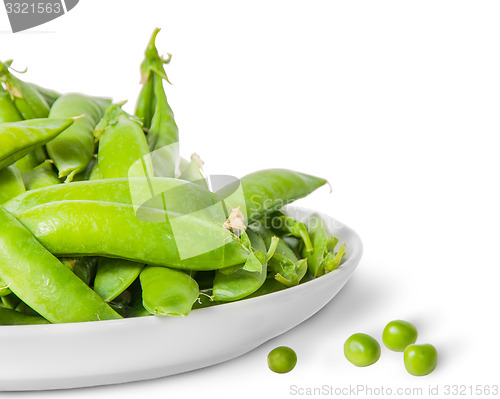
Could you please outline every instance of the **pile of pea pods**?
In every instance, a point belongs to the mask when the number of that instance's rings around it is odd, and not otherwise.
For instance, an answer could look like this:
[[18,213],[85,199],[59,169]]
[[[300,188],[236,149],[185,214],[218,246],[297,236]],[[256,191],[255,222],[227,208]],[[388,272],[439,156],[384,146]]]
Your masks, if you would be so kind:
[[307,225],[286,215],[283,206],[308,195],[326,183],[324,179],[284,169],[262,170],[234,180],[216,191],[203,173],[203,164],[196,154],[187,159],[180,157],[178,128],[164,92],[168,82],[165,66],[171,59],[160,56],[154,41],[160,29],[156,29],[146,49],[141,69],[141,88],[134,115],[124,112],[122,103],[114,103],[109,99],[75,93],[63,94],[23,81],[11,67],[12,60],[0,63],[0,325],[18,325],[94,321],[146,316],[187,316],[191,310],[264,295],[303,283],[337,269],[343,261],[346,247],[326,230],[319,217]]

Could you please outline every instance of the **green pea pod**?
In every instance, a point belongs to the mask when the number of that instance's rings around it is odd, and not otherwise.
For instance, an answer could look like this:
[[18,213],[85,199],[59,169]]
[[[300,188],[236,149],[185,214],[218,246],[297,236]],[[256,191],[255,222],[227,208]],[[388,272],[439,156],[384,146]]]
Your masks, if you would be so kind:
[[311,240],[309,236],[308,231],[306,224],[299,222],[292,218],[282,214],[283,213],[278,213],[271,218],[271,226],[276,230],[284,234],[290,235],[299,238],[301,238],[304,244],[306,252],[313,252],[313,246]]
[[153,33],[145,52],[145,57],[141,65],[141,84],[143,85],[137,102],[135,115],[140,118],[143,123],[144,128],[149,129],[151,125],[155,109],[154,79],[155,75],[168,81],[163,65],[169,63],[170,57],[164,60],[158,53],[155,42],[160,29],[156,28]]
[[33,119],[19,122],[5,123],[0,125],[0,170],[10,165],[36,148],[55,138],[73,124],[74,119]]
[[[94,134],[99,143],[98,159],[100,179],[127,177],[153,176],[153,172],[149,157],[145,157],[149,152],[147,141],[142,130],[141,125],[136,118],[129,115],[121,109],[121,105],[113,104],[107,107],[104,117],[96,127]],[[136,171],[131,167],[135,164],[139,164],[140,168]]]
[[42,87],[33,83],[26,83],[29,85],[39,92],[46,101],[50,108],[53,105],[54,103],[61,95],[61,94],[53,90]]
[[32,316],[13,310],[0,307],[0,325],[8,326],[9,325],[23,325],[46,324],[50,324],[50,322],[39,316]]
[[[154,199],[161,193],[167,193],[169,198],[168,202],[169,208],[173,211],[186,213],[207,207],[213,204],[216,199],[213,194],[196,184],[177,179],[155,177],[148,179],[135,178],[131,179],[122,178],[76,182],[69,184],[46,187],[21,194],[6,203],[5,207],[15,214],[43,204],[68,200],[83,200],[90,201],[111,202],[130,205],[134,203],[140,205],[144,202],[149,207],[155,205]],[[160,204],[162,210],[164,204]]]
[[173,112],[168,103],[163,84],[163,80],[160,76],[155,76],[154,84],[155,107],[152,121],[148,133],[148,142],[151,149],[154,150],[179,142],[178,132],[178,128],[175,121]]
[[143,127],[146,131],[150,128],[155,106],[154,101],[154,74],[147,77],[145,82],[142,87],[138,98],[136,107],[135,114],[141,121],[143,125]]
[[9,92],[7,92],[0,84],[0,123],[13,122],[21,121],[22,117],[15,106],[12,100]]
[[12,100],[23,119],[27,120],[32,119],[46,118],[49,114],[50,107],[42,94],[34,87],[28,83],[24,82],[12,75],[9,69],[12,62],[11,60],[4,63],[0,63],[0,81],[4,82],[6,89],[10,93]]
[[95,257],[87,257],[83,257],[73,258],[61,258],[60,261],[64,265],[83,281],[89,287],[96,273],[97,263],[98,259]]
[[241,268],[228,275],[217,271],[214,279],[213,290],[213,300],[225,302],[238,300],[248,296],[260,288],[264,283],[267,277],[267,263],[272,257],[278,245],[279,239],[273,236],[269,250],[267,250],[264,241],[260,235],[248,229],[248,235],[251,241],[252,246],[255,251],[254,258],[250,255],[247,262],[252,261],[260,262],[262,266],[260,271],[251,271]]
[[[121,204],[91,201],[61,201],[44,204],[22,212],[18,216],[23,224],[33,233],[48,250],[59,256],[75,256],[90,255],[120,258],[142,263],[192,270],[213,270],[245,263],[249,253],[248,249],[226,229],[222,225],[195,214],[183,214],[177,229],[173,231],[169,223],[161,222],[179,216],[169,211],[152,208],[141,208],[141,214],[136,214],[134,206]],[[197,244],[194,248],[192,242]]]
[[174,119],[173,113],[168,104],[166,96],[163,87],[163,81],[159,76],[154,77],[155,108],[151,126],[148,132],[147,138],[149,146],[152,152],[152,160],[154,167],[155,175],[165,177],[175,177],[180,174],[179,167],[180,163],[178,139],[178,129]]
[[120,259],[104,258],[100,258],[94,283],[94,289],[104,300],[108,302],[113,300],[132,284],[137,278],[144,267],[144,263],[138,263]]
[[[11,122],[17,122],[22,120],[22,117],[14,104],[9,93],[0,86],[0,123]],[[16,160],[16,165],[22,173],[32,169],[46,159],[46,153],[42,146],[41,146],[34,149],[33,151],[17,161]]]
[[246,215],[250,223],[262,217],[266,214],[276,211],[285,205],[304,197],[325,184],[326,180],[316,177],[284,169],[270,169],[257,172],[244,176],[239,183],[234,183],[227,186],[218,192],[219,196],[225,198],[234,190],[236,185],[240,184],[244,194],[246,207]]
[[76,276],[56,258],[13,216],[0,206],[0,258],[0,277],[19,298],[43,317],[54,323],[58,323],[113,319],[121,318],[102,299],[99,295],[92,290]]
[[26,171],[22,175],[23,180],[27,190],[33,190],[45,187],[48,187],[60,184],[60,181],[56,173],[53,168],[53,163],[49,160],[43,161],[43,163],[31,170]]
[[145,58],[141,66],[141,82],[143,86],[137,103],[136,114],[142,120],[147,133],[148,146],[152,152],[152,158],[156,175],[164,177],[175,177],[179,175],[179,163],[178,130],[172,110],[168,103],[163,84],[164,80],[170,83],[163,65],[170,62],[170,56],[166,59],[160,57],[155,44],[156,37],[160,29],[155,29],[145,52]]
[[47,148],[48,153],[58,169],[60,178],[66,177],[66,182],[71,182],[76,174],[85,170],[93,155],[94,151],[94,129],[100,120],[104,113],[105,105],[100,101],[95,98],[86,96],[81,94],[67,94],[59,97],[50,110],[49,118],[67,118],[85,115],[76,120],[74,124],[58,137],[48,143]]
[[147,266],[141,273],[140,278],[143,294],[143,307],[153,314],[163,316],[184,316],[188,315],[199,295],[199,287],[195,280],[184,272],[163,267]]
[[1,204],[22,193],[25,192],[25,186],[23,182],[22,176],[18,169],[15,165],[12,165],[0,171],[0,204]]

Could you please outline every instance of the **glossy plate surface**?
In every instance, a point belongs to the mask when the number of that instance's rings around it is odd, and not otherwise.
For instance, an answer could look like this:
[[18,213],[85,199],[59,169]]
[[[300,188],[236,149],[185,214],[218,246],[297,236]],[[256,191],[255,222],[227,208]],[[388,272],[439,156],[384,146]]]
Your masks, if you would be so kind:
[[[332,234],[347,244],[346,258],[340,268],[324,276],[292,288],[259,297],[196,310],[185,318],[173,318],[147,317],[110,321],[28,326],[0,326],[1,357],[8,360],[0,375],[0,390],[35,390],[68,388],[112,384],[163,377],[212,365],[240,356],[303,322],[325,306],[341,289],[354,271],[362,256],[362,244],[358,235],[351,229],[327,215],[319,214]],[[315,211],[294,207],[287,207],[287,214],[305,222]],[[206,339],[200,339],[200,330],[210,342],[208,346]]]

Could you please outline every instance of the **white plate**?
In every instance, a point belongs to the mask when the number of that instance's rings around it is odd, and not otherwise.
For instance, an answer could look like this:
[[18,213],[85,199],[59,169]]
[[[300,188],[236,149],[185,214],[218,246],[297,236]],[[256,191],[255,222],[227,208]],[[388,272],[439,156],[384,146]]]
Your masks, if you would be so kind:
[[[358,235],[348,227],[326,215],[320,214],[331,233],[347,244],[346,260],[340,268],[324,276],[289,289],[259,297],[196,310],[185,318],[172,318],[148,317],[96,322],[25,326],[0,326],[1,357],[7,362],[0,375],[0,390],[7,391],[57,389],[112,384],[163,377],[216,364],[239,356],[298,325],[321,309],[337,294],[347,281],[360,261],[362,254],[362,244]],[[314,211],[289,206],[286,213],[302,221],[306,221]]]

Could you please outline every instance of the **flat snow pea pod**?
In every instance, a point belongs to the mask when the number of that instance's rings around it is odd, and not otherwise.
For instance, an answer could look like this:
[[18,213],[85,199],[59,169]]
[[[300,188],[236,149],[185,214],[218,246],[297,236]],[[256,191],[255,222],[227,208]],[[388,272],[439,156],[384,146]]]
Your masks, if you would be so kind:
[[87,257],[83,257],[71,258],[61,258],[60,261],[87,285],[90,285],[96,273],[98,258],[96,257]]
[[33,83],[26,83],[29,85],[39,92],[46,101],[49,106],[50,108],[54,103],[61,95],[61,94],[54,90],[42,87]]
[[[213,300],[225,302],[238,300],[248,296],[260,288],[264,283],[267,277],[267,263],[272,257],[278,245],[279,240],[277,237],[273,237],[269,250],[267,250],[263,238],[249,229],[248,234],[257,259],[262,265],[261,270],[253,271],[245,270],[245,268],[241,268],[230,274],[225,274],[218,271],[216,272],[213,285]],[[250,255],[247,262],[252,261],[252,257]]]
[[[152,176],[153,172],[150,158],[145,156],[149,153],[148,145],[140,123],[136,118],[129,115],[121,109],[121,105],[112,104],[108,106],[104,116],[96,127],[94,134],[99,143],[98,158],[100,178],[105,179],[110,178],[131,177]],[[132,167],[135,163],[143,165],[138,171],[133,171]]]
[[31,170],[29,170],[23,173],[22,176],[25,186],[27,190],[32,190],[56,185],[61,183],[56,173],[53,168],[53,164],[50,160],[46,160],[38,166]]
[[97,273],[94,282],[94,289],[104,300],[108,302],[113,300],[131,285],[138,277],[145,265],[144,263],[138,263],[120,259],[104,258],[100,258],[98,264]]
[[152,152],[152,160],[156,176],[170,177],[174,177],[180,174],[179,168],[180,162],[178,139],[178,129],[174,119],[174,115],[168,104],[163,85],[163,81],[159,76],[154,76],[155,109],[151,125],[148,132],[147,138],[149,146]]
[[[305,174],[300,173],[285,169],[270,169],[259,171],[245,176],[239,181],[243,190],[245,200],[247,217],[250,222],[260,218],[266,214],[278,210],[283,206],[308,195],[312,192],[326,183],[326,180]],[[226,198],[228,192],[234,191],[234,185],[239,183],[237,182],[227,186],[219,191],[220,196]]]
[[54,162],[58,169],[60,178],[66,177],[66,182],[71,182],[73,178],[76,174],[85,170],[93,155],[94,151],[94,128],[100,120],[104,113],[105,105],[100,101],[95,98],[79,94],[65,94],[58,98],[52,107],[49,116],[51,118],[67,118],[85,115],[74,122],[75,123],[61,135],[47,144],[47,150],[50,157]]
[[4,63],[0,63],[0,81],[4,82],[6,89],[10,94],[13,101],[22,118],[26,120],[31,119],[46,118],[49,114],[50,107],[42,94],[34,87],[28,83],[24,82],[12,75],[9,69],[12,62],[11,60]]
[[184,316],[188,315],[199,295],[199,288],[197,282],[191,277],[184,272],[164,267],[147,266],[141,273],[140,278],[143,294],[143,307],[153,314],[163,316]]
[[50,324],[50,322],[39,316],[35,316],[27,315],[18,311],[4,308],[0,307],[0,325],[6,326],[11,325],[23,325],[46,324]]
[[24,156],[36,148],[54,139],[74,123],[74,119],[67,118],[65,119],[35,119],[17,122],[0,124],[0,170],[10,165]]
[[0,171],[0,204],[1,204],[22,193],[25,192],[25,186],[21,174],[15,165],[12,165]]
[[[138,217],[133,206],[106,202],[84,201],[62,201],[44,204],[22,212],[18,216],[23,224],[33,233],[48,250],[59,256],[99,256],[120,258],[142,263],[192,270],[214,270],[244,263],[251,252],[223,226],[196,214],[183,214],[178,228],[173,230],[170,223],[160,222],[179,216],[169,211],[152,208],[141,208],[142,214]],[[184,251],[182,256],[179,251]]]
[[102,299],[102,298],[85,284],[56,258],[12,215],[0,205],[0,224],[2,228],[0,232],[0,276],[13,292],[30,307],[50,322],[58,323],[114,319],[121,318]]
[[0,85],[0,123],[13,122],[20,121],[23,119],[14,104],[9,93]]

